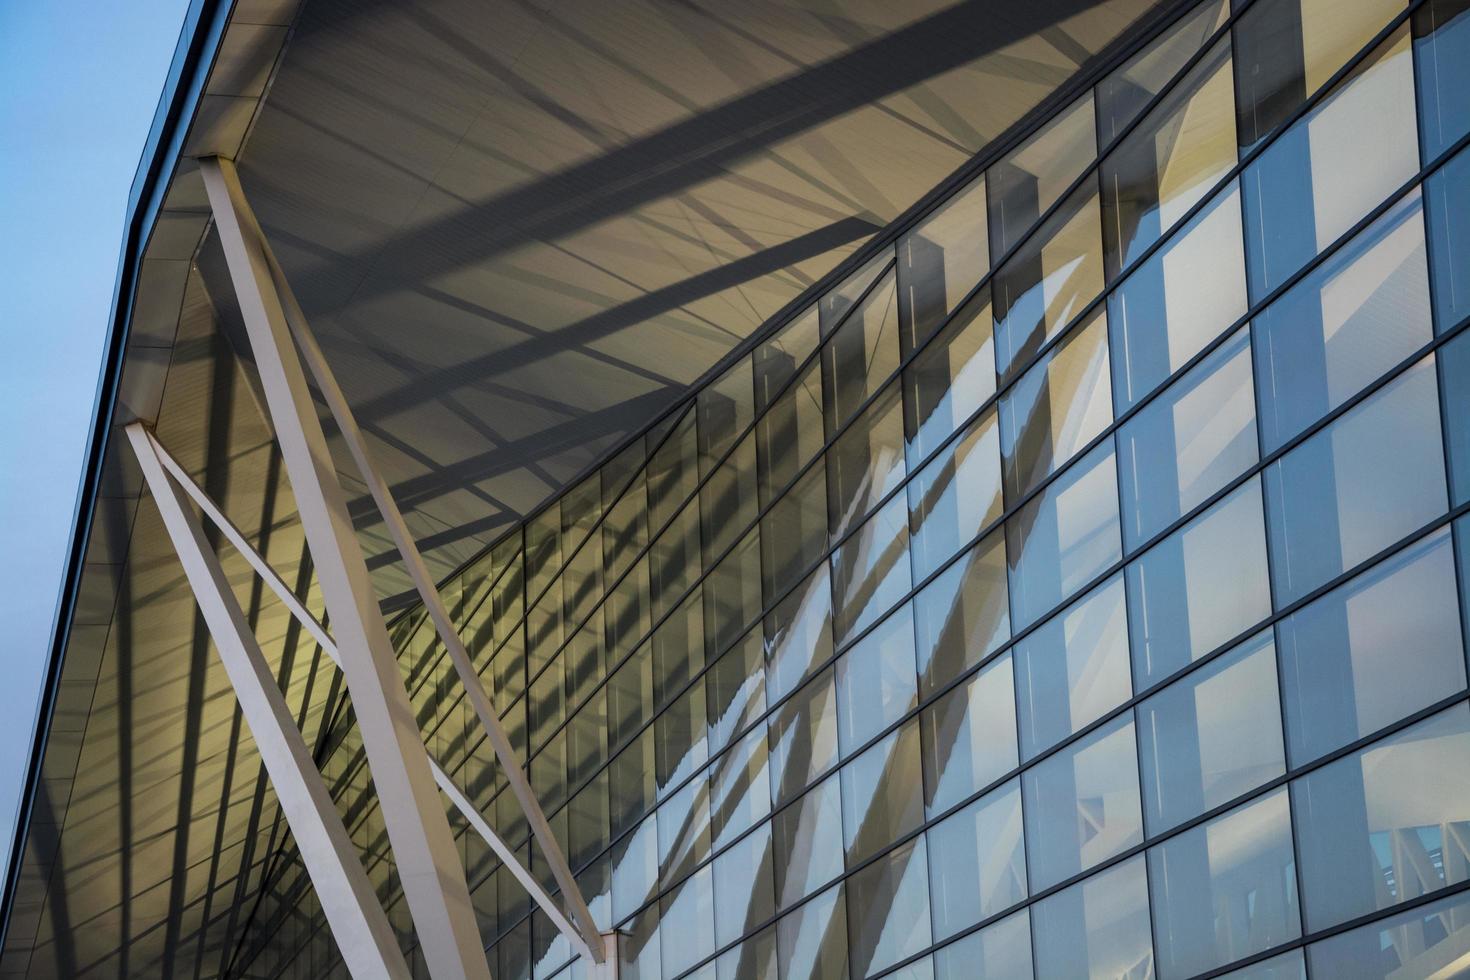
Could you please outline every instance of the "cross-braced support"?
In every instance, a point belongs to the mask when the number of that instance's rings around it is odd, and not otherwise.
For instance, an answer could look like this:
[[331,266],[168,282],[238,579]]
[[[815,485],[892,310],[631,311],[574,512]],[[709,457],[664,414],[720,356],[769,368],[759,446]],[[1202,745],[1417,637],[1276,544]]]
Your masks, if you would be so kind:
[[[406,896],[430,971],[435,978],[488,977],[463,876],[441,807],[427,797],[435,782],[497,853],[601,979],[617,976],[616,935],[601,934],[449,614],[389,489],[372,464],[363,436],[247,203],[231,161],[209,158],[199,161],[277,436],[295,494],[326,607],[341,642],[339,647],[225,517],[152,440],[156,458],[169,461],[200,504],[344,671]],[[449,778],[427,755],[409,706],[396,661],[306,382],[300,359],[305,360],[423,600],[517,800],[560,889],[565,911],[521,864]]]
[[245,201],[232,163],[206,157],[200,166],[265,397],[313,560],[320,590],[343,656],[342,665],[402,887],[430,974],[437,980],[489,980],[490,976],[464,873],[365,562],[287,324],[281,301],[273,282],[261,231]]
[[348,968],[356,976],[408,980],[411,974],[387,919],[320,774],[204,531],[173,479],[166,472],[149,434],[135,421],[126,430],[168,534],[179,557],[301,855]]
[[[341,655],[325,626],[311,613],[270,564],[252,545],[212,498],[197,485],[156,436],[136,425],[142,435],[133,437],[139,452],[144,451],[136,439],[144,439],[157,460],[172,478],[175,485],[191,498],[201,511],[223,534],[303,627],[316,641],[330,660],[341,668]],[[431,758],[431,770],[441,790],[468,823],[492,849],[555,925],[583,955],[592,958],[592,953],[560,906],[521,862],[513,849],[499,836],[445,771]],[[616,955],[615,947],[613,957],[604,959],[605,964],[611,964]],[[598,936],[598,946],[605,949],[606,943]]]

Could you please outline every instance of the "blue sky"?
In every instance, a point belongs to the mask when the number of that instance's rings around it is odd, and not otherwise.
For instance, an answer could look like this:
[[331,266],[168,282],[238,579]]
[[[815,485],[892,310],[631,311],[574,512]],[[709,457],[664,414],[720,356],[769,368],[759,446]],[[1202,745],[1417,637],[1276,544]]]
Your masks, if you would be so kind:
[[69,543],[116,278],[126,202],[184,15],[188,0],[58,0],[51,2],[0,2],[0,352],[0,561],[0,772],[0,870],[7,865],[16,811]]

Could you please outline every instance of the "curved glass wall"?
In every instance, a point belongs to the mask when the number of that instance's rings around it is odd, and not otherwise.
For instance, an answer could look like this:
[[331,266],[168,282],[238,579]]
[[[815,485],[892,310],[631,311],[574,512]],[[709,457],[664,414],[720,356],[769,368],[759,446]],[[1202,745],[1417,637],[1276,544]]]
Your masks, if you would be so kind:
[[[1246,977],[1431,976],[1470,948],[1470,734],[1464,614],[1470,473],[1470,299],[1470,111],[1461,77],[1470,57],[1470,15],[1459,1],[1206,0],[947,200],[849,278],[452,580],[446,594],[601,925],[621,930],[624,978]],[[422,615],[399,621],[394,635],[429,747],[549,886],[553,885]],[[579,977],[568,945],[473,834],[460,827],[479,918],[499,979]],[[326,765],[366,854],[386,850],[359,752],[348,728]]]

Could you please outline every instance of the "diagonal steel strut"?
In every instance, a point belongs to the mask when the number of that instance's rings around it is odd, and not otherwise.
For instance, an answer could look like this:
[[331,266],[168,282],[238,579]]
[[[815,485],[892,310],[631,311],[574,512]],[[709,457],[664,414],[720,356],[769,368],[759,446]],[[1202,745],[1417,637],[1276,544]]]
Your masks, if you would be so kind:
[[[321,647],[330,660],[340,669],[342,665],[341,654],[326,628],[306,607],[276,571],[207,493],[199,487],[153,433],[142,430],[145,438],[164,469],[229,541]],[[497,834],[470,800],[431,756],[430,764],[436,783],[465,819],[500,858],[556,926],[583,955],[593,956],[592,950],[555,900],[521,862],[511,847]]]

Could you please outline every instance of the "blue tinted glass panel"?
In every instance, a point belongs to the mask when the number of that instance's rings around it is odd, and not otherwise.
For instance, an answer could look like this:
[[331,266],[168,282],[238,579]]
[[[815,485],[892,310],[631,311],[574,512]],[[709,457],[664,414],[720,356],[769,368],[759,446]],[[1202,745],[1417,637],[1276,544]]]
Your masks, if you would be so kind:
[[1470,316],[1470,148],[1460,152],[1427,179],[1424,185],[1430,249],[1431,276],[1436,328],[1442,333]]
[[1470,130],[1470,101],[1464,97],[1470,89],[1470,5],[1464,0],[1427,0],[1413,14],[1413,31],[1418,84],[1421,140],[1425,160],[1432,160]]

